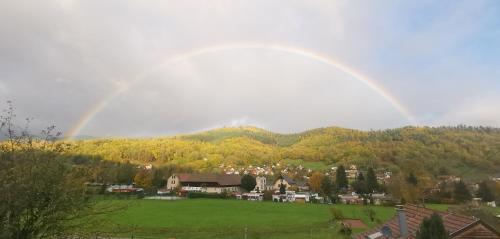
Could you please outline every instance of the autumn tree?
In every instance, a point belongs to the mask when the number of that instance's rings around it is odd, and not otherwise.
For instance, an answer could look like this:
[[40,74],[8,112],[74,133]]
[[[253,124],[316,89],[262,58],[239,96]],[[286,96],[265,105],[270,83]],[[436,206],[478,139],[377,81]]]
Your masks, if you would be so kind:
[[314,172],[309,179],[309,185],[312,191],[315,192],[320,192],[321,190],[321,186],[322,182],[325,177],[321,172]]
[[150,171],[152,170],[141,170],[137,172],[134,178],[134,181],[136,185],[145,189],[149,191],[153,186],[154,174]]
[[0,144],[0,238],[15,238],[20,239],[43,238],[62,238],[71,233],[73,237],[77,235],[76,228],[82,228],[85,220],[81,221],[91,204],[85,194],[84,179],[60,156],[65,149],[55,142],[57,134],[53,134],[55,127],[50,127],[42,132],[42,139],[36,139],[24,128],[17,127],[13,122],[15,118],[14,109],[9,101],[9,107],[0,118],[0,134],[5,135],[8,139]]

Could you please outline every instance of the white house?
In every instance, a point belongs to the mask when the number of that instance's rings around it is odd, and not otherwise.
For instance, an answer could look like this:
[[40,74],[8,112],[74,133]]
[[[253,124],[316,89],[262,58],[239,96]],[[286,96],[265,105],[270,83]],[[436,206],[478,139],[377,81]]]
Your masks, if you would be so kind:
[[267,190],[266,185],[267,187],[267,181],[266,177],[261,176],[257,176],[256,179],[256,185],[254,190],[259,192],[262,191]]

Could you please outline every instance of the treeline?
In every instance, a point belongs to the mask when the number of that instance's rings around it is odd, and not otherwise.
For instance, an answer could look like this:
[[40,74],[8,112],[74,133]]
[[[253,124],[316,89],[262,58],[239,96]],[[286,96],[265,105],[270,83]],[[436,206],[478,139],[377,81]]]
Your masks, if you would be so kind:
[[85,179],[86,183],[94,183],[103,184],[102,189],[96,193],[103,193],[104,188],[108,185],[115,184],[120,184],[129,185],[134,183],[138,186],[144,188],[148,192],[156,192],[156,190],[164,187],[166,183],[166,179],[174,173],[185,172],[187,173],[196,171],[194,169],[180,165],[170,164],[149,168],[129,162],[115,162],[107,160],[103,160],[99,157],[82,155],[70,155],[66,154],[64,157],[74,170],[77,171],[80,177]]
[[346,165],[355,164],[362,168],[386,168],[394,172],[411,170],[438,176],[440,168],[447,168],[451,173],[465,177],[484,177],[500,169],[500,130],[496,128],[458,126],[456,127],[413,127],[376,131],[365,131],[337,128],[322,128],[291,135],[275,134],[261,129],[248,127],[218,129],[197,134],[165,138],[139,139],[105,139],[64,142],[69,145],[71,154],[93,155],[115,162],[130,162],[134,164],[143,164],[150,163],[157,166],[166,165],[183,165],[200,171],[217,172],[220,164],[237,166],[254,165],[268,165],[277,163],[284,159],[294,159],[308,161],[321,161],[327,165],[342,164]]

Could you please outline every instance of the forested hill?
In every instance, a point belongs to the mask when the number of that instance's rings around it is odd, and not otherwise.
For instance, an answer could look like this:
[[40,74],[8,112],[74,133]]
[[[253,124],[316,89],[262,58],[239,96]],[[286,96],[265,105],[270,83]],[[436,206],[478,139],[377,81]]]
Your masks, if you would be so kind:
[[444,168],[452,173],[466,177],[485,177],[500,171],[500,129],[495,128],[458,126],[433,128],[425,127],[409,127],[378,131],[363,131],[332,127],[316,129],[296,134],[279,134],[253,127],[224,128],[193,134],[162,138],[140,139],[102,139],[69,141],[71,153],[99,156],[106,160],[144,164],[151,163],[158,166],[171,164],[187,166],[197,170],[217,171],[221,164],[238,166],[253,165],[267,165],[283,162],[313,163],[325,168],[338,164],[355,164],[361,167],[373,166],[379,168],[388,168],[394,171],[417,171],[435,175]]

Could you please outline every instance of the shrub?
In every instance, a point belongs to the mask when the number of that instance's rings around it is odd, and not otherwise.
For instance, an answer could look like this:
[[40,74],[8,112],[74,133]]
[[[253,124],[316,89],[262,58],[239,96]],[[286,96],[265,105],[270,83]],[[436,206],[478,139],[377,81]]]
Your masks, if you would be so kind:
[[273,192],[268,190],[266,191],[264,191],[263,194],[263,200],[266,201],[271,201],[272,199]]

